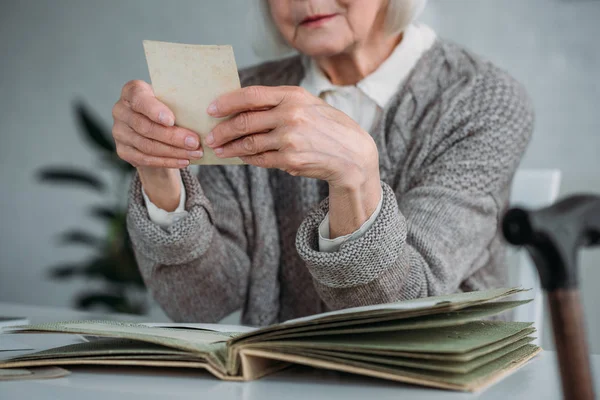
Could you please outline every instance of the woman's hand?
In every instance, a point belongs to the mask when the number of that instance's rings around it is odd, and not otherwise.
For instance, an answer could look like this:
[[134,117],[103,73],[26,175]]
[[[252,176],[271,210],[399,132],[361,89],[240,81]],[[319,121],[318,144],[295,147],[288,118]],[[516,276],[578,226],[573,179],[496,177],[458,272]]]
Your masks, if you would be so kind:
[[239,157],[249,164],[261,167],[281,169],[295,176],[303,176],[328,181],[330,189],[330,222],[331,238],[353,232],[365,222],[376,208],[381,195],[377,146],[371,136],[347,115],[298,87],[273,87],[251,86],[221,96],[210,105],[207,112],[214,117],[234,116],[217,125],[207,137],[206,144],[213,148],[218,157]]
[[169,211],[175,210],[179,203],[180,189],[180,182],[179,173],[176,169],[183,168],[189,165],[191,159],[199,159],[203,155],[197,134],[189,130],[174,126],[175,120],[173,112],[156,98],[150,85],[142,81],[131,81],[124,85],[120,98],[113,108],[114,125],[112,131],[119,157],[137,167],[144,189],[151,201],[159,207]]

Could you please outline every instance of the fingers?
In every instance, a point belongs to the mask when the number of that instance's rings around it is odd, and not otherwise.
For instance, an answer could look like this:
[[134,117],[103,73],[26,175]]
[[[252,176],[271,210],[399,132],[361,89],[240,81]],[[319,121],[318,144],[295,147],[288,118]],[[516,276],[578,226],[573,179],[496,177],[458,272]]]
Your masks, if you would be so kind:
[[137,133],[149,139],[161,142],[170,146],[192,150],[198,150],[200,142],[197,134],[187,129],[179,127],[166,127],[155,122],[143,114],[132,111],[127,105],[122,102],[118,102],[113,109],[113,116],[115,123],[120,122],[124,123]]
[[217,156],[223,158],[246,156],[274,150],[279,150],[282,146],[281,142],[277,134],[273,131],[270,132],[248,135],[228,143],[224,146],[215,148],[214,151]]
[[117,153],[119,157],[136,167],[145,166],[149,167],[170,168],[176,168],[180,169],[186,167],[190,164],[189,160],[184,160],[172,158],[154,156],[145,154],[130,146],[119,144],[117,147]]
[[153,156],[171,158],[182,160],[199,159],[202,157],[203,153],[202,149],[192,150],[187,150],[171,146],[155,140],[149,139],[137,133],[124,123],[120,122],[116,122],[113,128],[113,135],[117,143],[134,148],[144,154]]
[[275,87],[259,86],[249,86],[220,96],[214,101],[209,106],[207,110],[208,114],[215,117],[222,117],[246,111],[275,107],[284,101],[287,97],[304,93],[304,89],[292,86],[279,86]]
[[206,144],[213,148],[217,148],[229,142],[250,134],[268,131],[276,128],[284,121],[274,109],[269,111],[251,112],[244,112],[239,114],[228,120],[219,123],[209,134],[206,139]]
[[267,151],[267,152],[241,157],[244,162],[248,164],[263,168],[278,168],[294,176],[302,176],[315,177],[314,171],[317,164],[322,161],[319,154],[312,154],[301,152],[291,154],[278,151]]
[[190,164],[190,159],[195,160],[203,156],[199,138],[197,134],[187,129],[174,126],[175,120],[174,115],[170,109],[155,97],[150,85],[142,81],[131,81],[124,86],[120,99],[113,108],[113,116],[114,120],[113,133],[119,157],[137,167],[145,166],[163,168],[184,168]]
[[263,168],[276,168],[283,169],[282,167],[284,164],[284,155],[277,151],[271,151],[247,156],[240,157],[244,162],[248,164]]
[[132,110],[145,116],[154,122],[166,126],[173,126],[175,122],[175,118],[173,112],[165,105],[156,98],[150,85],[144,81],[138,80],[133,80],[124,85],[121,98]]

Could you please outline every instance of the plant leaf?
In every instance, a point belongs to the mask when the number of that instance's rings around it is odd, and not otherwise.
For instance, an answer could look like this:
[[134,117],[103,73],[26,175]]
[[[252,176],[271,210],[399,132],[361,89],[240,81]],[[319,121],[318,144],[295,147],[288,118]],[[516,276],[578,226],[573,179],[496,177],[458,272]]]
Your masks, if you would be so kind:
[[115,153],[116,149],[114,142],[110,138],[110,131],[104,127],[102,123],[92,113],[82,100],[77,100],[75,103],[75,112],[78,124],[82,129],[87,140],[101,150],[111,153]]
[[102,279],[115,288],[122,288],[128,286],[133,286],[143,289],[146,287],[141,276],[133,255],[131,250],[128,249],[114,256],[102,256],[80,264],[70,264],[53,267],[50,273],[50,276],[57,279],[64,279],[78,276],[90,279]]
[[63,233],[59,237],[59,244],[81,244],[85,245],[99,248],[103,246],[104,242],[103,240],[83,231],[77,230],[73,230]]
[[142,315],[145,311],[145,307],[141,304],[131,304],[126,297],[119,295],[96,292],[95,293],[81,294],[76,300],[76,307],[82,309],[88,309],[94,306],[99,305],[105,306],[112,310],[117,312]]
[[92,260],[83,262],[79,264],[71,264],[55,266],[50,269],[50,277],[59,279],[72,278],[77,276],[87,278],[105,279],[110,282],[110,279],[107,279],[105,271],[106,265],[111,266],[110,260],[104,257],[100,257]]
[[81,185],[89,187],[101,192],[105,191],[105,184],[95,176],[90,173],[67,167],[48,167],[38,171],[36,175],[38,180],[42,182],[52,183],[73,184]]
[[112,220],[116,219],[118,216],[117,212],[110,208],[102,206],[95,206],[90,210],[90,214],[93,216],[101,219]]
[[127,261],[123,262],[127,266],[129,275],[132,282],[142,289],[146,289],[145,283],[141,275],[137,262],[133,248],[133,245],[127,229],[125,229],[125,233],[124,242],[122,253],[122,259]]
[[84,266],[75,264],[66,264],[68,265],[63,265],[51,267],[48,274],[50,278],[61,280],[68,279],[80,274],[84,271]]
[[114,310],[118,310],[127,307],[127,301],[123,296],[101,293],[92,293],[88,294],[84,294],[80,296],[76,299],[76,304],[77,308],[81,308],[86,309],[93,307],[95,305],[103,305],[108,307]]
[[102,161],[110,166],[119,170],[125,173],[130,173],[134,171],[135,167],[119,158],[116,154],[104,155],[101,159]]
[[[101,276],[109,282],[120,284],[133,284],[138,285],[139,281],[141,281],[141,277],[135,264],[131,265],[127,259],[118,259],[110,257],[98,259],[91,263],[87,268],[88,275]],[[116,256],[121,256],[121,253]]]

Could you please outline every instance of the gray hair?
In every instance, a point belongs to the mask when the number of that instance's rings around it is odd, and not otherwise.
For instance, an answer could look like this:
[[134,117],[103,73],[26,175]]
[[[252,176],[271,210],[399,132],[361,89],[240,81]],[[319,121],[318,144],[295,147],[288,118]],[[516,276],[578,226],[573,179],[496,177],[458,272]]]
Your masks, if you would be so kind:
[[[272,19],[268,2],[268,0],[251,0],[251,9],[248,15],[248,27],[251,34],[252,47],[257,56],[264,58],[278,58],[292,53],[295,50],[285,41]],[[412,22],[416,19],[423,10],[426,4],[427,0],[389,0],[388,8],[386,16],[385,27],[386,31],[391,34],[400,33]]]

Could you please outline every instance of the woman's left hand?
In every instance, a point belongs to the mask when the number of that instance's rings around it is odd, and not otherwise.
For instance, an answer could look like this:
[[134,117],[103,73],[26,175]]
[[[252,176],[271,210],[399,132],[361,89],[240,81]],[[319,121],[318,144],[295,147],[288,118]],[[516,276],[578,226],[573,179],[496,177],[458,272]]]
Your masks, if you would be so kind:
[[329,182],[329,203],[330,239],[355,232],[367,220],[377,207],[381,197],[378,151],[373,138],[348,116],[301,88],[290,86],[271,87],[251,86],[221,96],[210,105],[207,112],[214,117],[233,117],[218,124],[208,136],[205,143],[220,157],[239,157],[246,163],[260,167],[281,169],[292,175],[321,179]]
[[347,115],[329,105],[300,87],[290,86],[269,87],[263,86],[249,86],[221,96],[209,106],[208,113],[215,117],[234,116],[218,124],[208,136],[205,143],[220,157],[239,157],[246,163],[260,167],[281,169],[292,175],[310,177],[327,181],[331,187],[354,191],[374,181],[379,187],[379,167],[377,147],[372,137]]

